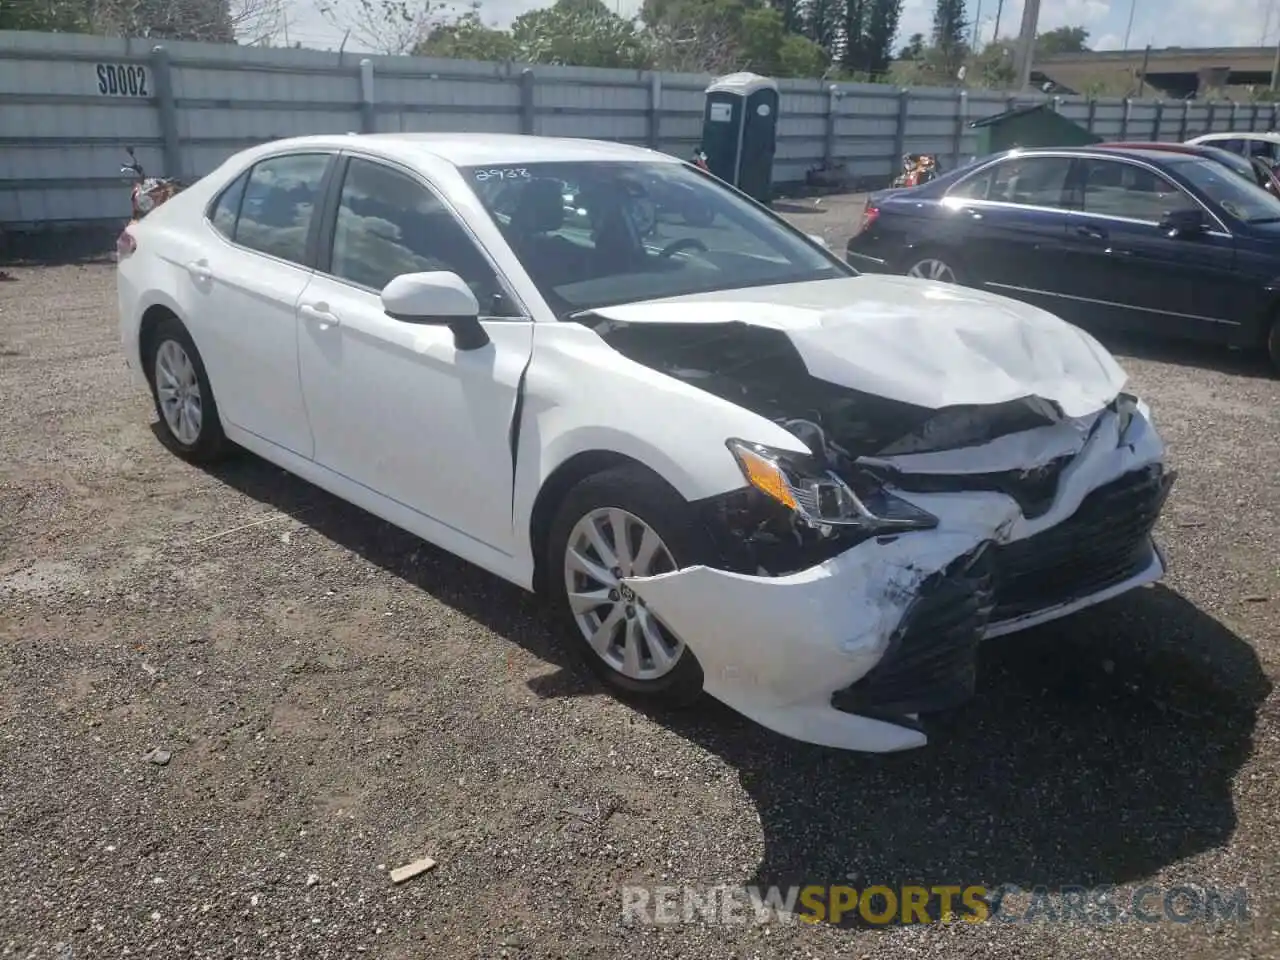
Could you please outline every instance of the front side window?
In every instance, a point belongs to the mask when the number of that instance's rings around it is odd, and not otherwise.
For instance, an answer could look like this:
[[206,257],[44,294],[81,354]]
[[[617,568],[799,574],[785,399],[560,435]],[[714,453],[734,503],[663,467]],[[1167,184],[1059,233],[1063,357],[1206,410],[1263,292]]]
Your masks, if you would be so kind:
[[[1197,202],[1183,190],[1152,170],[1134,164],[1110,160],[1082,159],[1081,181],[1083,190],[1083,208],[1086,213],[1159,223],[1167,213],[1187,209],[1199,209]],[[1239,176],[1221,165],[1209,160],[1194,160],[1218,171],[1223,179],[1240,180]],[[1251,186],[1241,181],[1247,189]]]
[[443,271],[456,273],[472,288],[485,316],[518,316],[489,262],[456,218],[434,193],[409,176],[378,163],[352,157],[346,171],[337,211],[330,274],[379,292],[394,277],[409,273]]
[[263,160],[253,167],[246,186],[234,235],[235,242],[248,248],[299,264],[305,263],[306,242],[320,186],[330,159],[328,154],[298,154]]
[[705,292],[851,276],[853,271],[790,227],[713,180],[683,165],[668,163],[594,161],[461,168],[461,172],[552,309],[561,317],[606,305]]

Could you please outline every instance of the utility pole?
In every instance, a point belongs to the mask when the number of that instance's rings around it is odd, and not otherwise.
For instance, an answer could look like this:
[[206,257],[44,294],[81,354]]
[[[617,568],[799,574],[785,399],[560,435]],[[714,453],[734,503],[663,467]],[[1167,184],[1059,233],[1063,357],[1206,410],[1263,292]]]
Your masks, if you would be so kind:
[[1123,42],[1122,49],[1126,51],[1129,49],[1129,42],[1135,14],[1137,0],[1131,0],[1130,11]]
[[998,0],[997,9],[995,20],[992,43],[998,41],[999,35],[1000,23],[1004,1],[1005,0]]
[[1023,10],[1022,23],[1015,54],[1015,90],[1022,91],[1028,87],[1033,63],[1035,43],[1041,0],[1026,0]]
[[973,22],[973,28],[971,34],[970,49],[976,52],[978,47],[982,4],[982,0],[978,0],[976,13]]
[[1139,100],[1143,96],[1145,89],[1145,81],[1149,63],[1149,59],[1151,51],[1151,45],[1149,42],[1145,49],[1137,93]]

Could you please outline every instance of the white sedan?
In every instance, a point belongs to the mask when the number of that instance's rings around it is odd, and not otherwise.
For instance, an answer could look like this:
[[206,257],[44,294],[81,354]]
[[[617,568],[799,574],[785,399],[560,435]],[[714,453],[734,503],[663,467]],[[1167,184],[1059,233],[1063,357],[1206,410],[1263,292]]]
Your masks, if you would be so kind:
[[923,714],[951,708],[973,694],[978,641],[1066,615],[1161,577],[1165,563],[1150,535],[1173,478],[1144,404],[1122,391],[1126,375],[1095,339],[1038,308],[986,293],[910,278],[863,276],[772,213],[681,160],[621,144],[518,136],[392,134],[296,138],[247,149],[125,231],[118,244],[120,332],[128,365],[151,392],[170,447],[195,462],[239,446],[520,586],[549,595],[589,663],[620,690],[681,702],[704,691],[775,731],[815,743],[874,752],[925,744]]

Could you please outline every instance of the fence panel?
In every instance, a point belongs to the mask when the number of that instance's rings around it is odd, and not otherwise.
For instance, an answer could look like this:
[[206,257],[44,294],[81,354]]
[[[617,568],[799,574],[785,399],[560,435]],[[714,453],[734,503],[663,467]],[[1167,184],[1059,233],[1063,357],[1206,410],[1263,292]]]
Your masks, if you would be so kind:
[[[130,144],[147,171],[192,178],[206,174],[233,153],[253,144],[296,135],[358,131],[516,133],[608,139],[645,145],[688,159],[700,141],[706,76],[641,71],[477,62],[189,43],[0,31],[0,223],[10,227],[119,221],[128,215],[128,190],[118,171]],[[979,141],[968,123],[1024,104],[1045,103],[1106,139],[1185,139],[1210,130],[1275,129],[1277,105],[1019,96],[996,92],[783,79],[774,178],[780,184],[803,182],[813,169],[831,162],[857,185],[882,185],[897,172],[902,152],[935,153],[946,167],[973,154]]]

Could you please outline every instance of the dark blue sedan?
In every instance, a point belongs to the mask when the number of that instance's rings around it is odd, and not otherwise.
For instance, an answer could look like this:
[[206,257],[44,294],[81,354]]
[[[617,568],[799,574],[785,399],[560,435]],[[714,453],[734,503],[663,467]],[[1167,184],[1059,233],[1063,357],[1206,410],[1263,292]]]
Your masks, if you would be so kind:
[[859,232],[848,241],[847,262],[862,272],[887,272],[983,288],[1035,304],[1077,324],[1099,330],[1138,330],[1267,350],[1280,368],[1280,199],[1212,160],[1185,153],[1100,147],[1019,150],[985,158],[919,187],[884,191],[870,195]]

